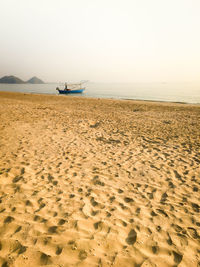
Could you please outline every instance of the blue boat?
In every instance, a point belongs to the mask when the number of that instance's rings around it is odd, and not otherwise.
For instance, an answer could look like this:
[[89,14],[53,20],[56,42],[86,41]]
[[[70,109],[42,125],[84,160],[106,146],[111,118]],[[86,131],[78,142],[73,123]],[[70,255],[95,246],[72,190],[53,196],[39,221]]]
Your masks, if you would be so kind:
[[86,88],[74,90],[66,89],[68,90],[62,90],[58,88],[55,90],[58,90],[59,94],[67,94],[82,93],[85,89]]
[[69,84],[65,83],[65,85],[64,89],[60,89],[58,86],[56,89],[59,93],[60,94],[74,94],[78,93],[79,94],[81,93],[86,89],[82,87],[82,84],[88,81],[82,81],[82,82],[74,84]]

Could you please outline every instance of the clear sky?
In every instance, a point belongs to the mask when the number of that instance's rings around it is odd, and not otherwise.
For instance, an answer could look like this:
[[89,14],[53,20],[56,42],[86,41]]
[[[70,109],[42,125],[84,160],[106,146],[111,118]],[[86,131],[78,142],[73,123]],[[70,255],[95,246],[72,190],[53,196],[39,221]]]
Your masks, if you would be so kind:
[[45,81],[56,82],[86,80],[104,82],[154,82],[185,81],[200,82],[200,0],[0,0],[0,77],[6,75],[15,75],[25,80],[33,76],[37,76]]

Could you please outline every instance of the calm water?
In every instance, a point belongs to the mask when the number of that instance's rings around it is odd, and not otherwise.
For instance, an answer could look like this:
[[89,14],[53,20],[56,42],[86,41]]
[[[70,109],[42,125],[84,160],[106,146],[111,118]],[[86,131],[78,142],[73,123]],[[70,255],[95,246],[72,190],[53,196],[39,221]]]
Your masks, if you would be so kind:
[[[134,83],[130,84],[98,83],[87,83],[85,92],[81,95],[84,97],[112,98],[119,99],[125,99],[148,100],[161,101],[180,102],[200,104],[200,86],[192,83]],[[58,84],[39,84],[34,85],[30,84],[0,84],[0,91],[6,91],[23,92],[30,93],[53,94],[57,94],[57,91],[55,89],[57,86],[61,88],[63,87]],[[63,97],[68,97],[64,95]]]

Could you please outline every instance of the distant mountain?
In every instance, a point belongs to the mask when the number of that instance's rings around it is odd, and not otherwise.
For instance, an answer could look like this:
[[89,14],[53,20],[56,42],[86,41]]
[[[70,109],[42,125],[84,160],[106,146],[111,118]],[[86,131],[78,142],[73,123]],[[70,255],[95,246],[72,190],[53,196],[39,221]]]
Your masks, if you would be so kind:
[[27,83],[36,84],[44,84],[44,82],[40,79],[36,77],[35,76],[30,79],[26,82],[17,77],[16,77],[12,75],[13,76],[5,76],[1,78],[0,79],[0,83],[15,84],[23,84]]
[[0,79],[0,83],[17,84],[24,84],[25,82],[17,77],[13,76],[5,76],[1,78]]
[[35,77],[33,77],[27,81],[27,83],[36,84],[44,84],[44,82],[40,79],[34,76]]

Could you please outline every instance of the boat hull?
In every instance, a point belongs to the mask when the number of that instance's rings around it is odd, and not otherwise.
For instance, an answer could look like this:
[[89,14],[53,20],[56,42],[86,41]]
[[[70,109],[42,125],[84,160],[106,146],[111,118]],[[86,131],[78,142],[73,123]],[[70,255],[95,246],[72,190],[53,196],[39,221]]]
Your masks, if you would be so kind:
[[85,89],[70,90],[69,91],[65,90],[62,90],[58,89],[59,94],[73,94],[82,93]]

